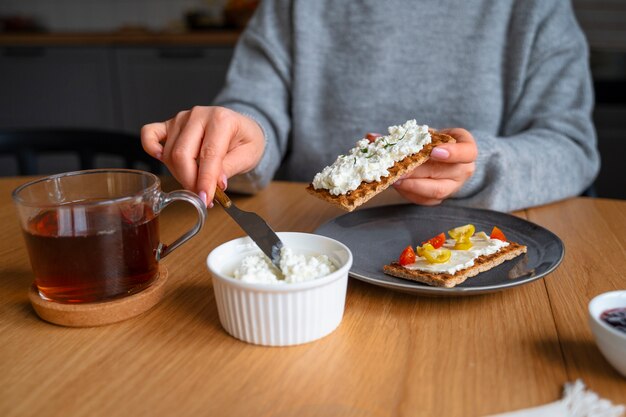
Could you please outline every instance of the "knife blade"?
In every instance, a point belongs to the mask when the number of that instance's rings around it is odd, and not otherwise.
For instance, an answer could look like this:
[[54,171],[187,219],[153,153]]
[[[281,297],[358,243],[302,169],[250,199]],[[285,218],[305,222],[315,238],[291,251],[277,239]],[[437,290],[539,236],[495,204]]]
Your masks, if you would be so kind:
[[280,252],[283,244],[280,239],[267,223],[267,222],[254,212],[250,212],[239,209],[219,187],[216,190],[214,199],[218,202],[229,215],[259,247],[277,268],[280,272]]

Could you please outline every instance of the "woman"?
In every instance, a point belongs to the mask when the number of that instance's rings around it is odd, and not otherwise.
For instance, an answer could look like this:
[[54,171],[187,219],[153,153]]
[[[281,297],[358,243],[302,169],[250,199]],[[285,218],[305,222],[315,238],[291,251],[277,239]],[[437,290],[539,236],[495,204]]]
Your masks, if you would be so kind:
[[436,0],[350,1],[264,0],[238,42],[225,87],[212,107],[194,107],[165,122],[149,124],[141,130],[144,150],[165,163],[180,183],[210,203],[216,186],[225,187],[229,177],[232,190],[252,192],[264,187],[273,177],[310,182],[315,174],[355,144],[364,134],[413,119],[435,128],[449,128],[457,143],[437,146],[431,160],[394,185],[396,190],[410,202],[431,205],[442,202],[507,211],[542,204],[579,194],[592,183],[600,167],[591,115],[593,96],[586,41],[575,20],[570,3],[562,0]]

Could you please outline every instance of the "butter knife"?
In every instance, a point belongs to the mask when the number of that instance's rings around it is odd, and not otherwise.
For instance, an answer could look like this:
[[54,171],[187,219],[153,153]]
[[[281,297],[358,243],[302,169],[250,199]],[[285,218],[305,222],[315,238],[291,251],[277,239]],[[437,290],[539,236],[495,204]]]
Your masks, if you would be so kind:
[[268,257],[280,272],[280,253],[283,243],[267,223],[258,214],[238,209],[222,189],[216,188],[214,199],[220,204],[229,215],[251,238]]

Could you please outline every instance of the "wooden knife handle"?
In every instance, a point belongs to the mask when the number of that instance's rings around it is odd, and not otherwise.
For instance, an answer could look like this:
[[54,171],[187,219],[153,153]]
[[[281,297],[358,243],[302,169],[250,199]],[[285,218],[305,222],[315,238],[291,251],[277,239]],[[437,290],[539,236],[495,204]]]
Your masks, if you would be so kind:
[[232,203],[228,196],[218,187],[216,187],[214,199],[221,205],[225,208],[229,208],[232,204]]

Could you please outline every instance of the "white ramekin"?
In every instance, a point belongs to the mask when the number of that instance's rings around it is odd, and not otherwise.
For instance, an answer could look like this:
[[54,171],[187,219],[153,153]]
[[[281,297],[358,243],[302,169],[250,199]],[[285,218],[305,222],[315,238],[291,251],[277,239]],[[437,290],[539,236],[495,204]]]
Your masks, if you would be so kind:
[[626,308],[626,290],[620,290],[601,294],[592,299],[589,304],[589,322],[597,344],[600,350],[610,364],[626,378],[626,334],[614,328],[600,319],[601,314],[607,310],[618,308]]
[[261,252],[248,236],[224,243],[213,250],[207,258],[207,266],[213,277],[213,286],[221,324],[228,333],[236,338],[249,343],[271,346],[283,346],[301,344],[321,338],[329,334],[338,327],[342,319],[344,310],[348,275],[353,259],[351,252],[345,245],[331,238],[313,234],[292,232],[277,232],[284,245],[299,253],[311,255],[327,255],[336,265],[338,270],[325,277],[302,283],[262,284],[243,282],[233,278],[233,272],[245,256]]

